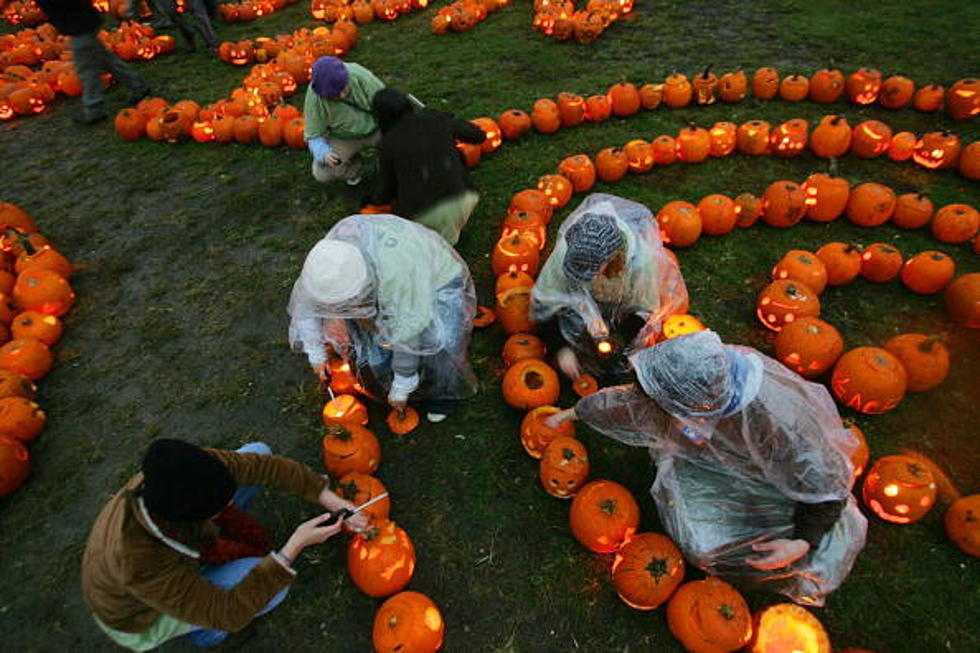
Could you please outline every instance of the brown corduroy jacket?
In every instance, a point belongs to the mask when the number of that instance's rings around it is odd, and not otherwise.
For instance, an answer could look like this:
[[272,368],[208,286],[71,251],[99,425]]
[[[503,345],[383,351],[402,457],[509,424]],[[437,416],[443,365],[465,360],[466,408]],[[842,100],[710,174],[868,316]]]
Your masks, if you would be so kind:
[[[82,583],[85,600],[97,618],[108,627],[125,632],[138,633],[147,629],[161,613],[210,629],[237,631],[245,627],[273,596],[292,582],[295,573],[270,554],[231,590],[223,590],[201,576],[198,552],[179,543],[169,543],[156,536],[139,499],[132,492],[142,484],[142,474],[137,474],[103,507],[90,532],[82,562]],[[327,480],[304,465],[280,456],[206,449],[225,463],[237,485],[258,485],[282,489],[315,503]]]

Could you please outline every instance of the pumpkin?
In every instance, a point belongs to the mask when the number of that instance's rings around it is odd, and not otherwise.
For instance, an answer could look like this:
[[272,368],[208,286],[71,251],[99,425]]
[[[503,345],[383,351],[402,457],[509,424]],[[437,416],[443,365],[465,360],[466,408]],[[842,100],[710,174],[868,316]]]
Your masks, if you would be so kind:
[[834,158],[842,156],[850,149],[852,137],[852,130],[844,117],[837,115],[823,117],[810,135],[810,148],[816,156],[823,158]]
[[473,124],[481,129],[485,135],[485,140],[480,145],[482,153],[486,154],[496,151],[502,143],[503,139],[499,125],[492,118],[486,117],[480,117],[469,121]]
[[664,244],[673,247],[686,247],[694,244],[700,236],[702,229],[702,221],[696,206],[688,202],[680,201],[671,201],[662,207],[655,217],[660,227],[661,238]]
[[912,102],[914,108],[919,111],[926,112],[935,112],[942,108],[945,89],[943,86],[936,84],[931,84],[916,89]]
[[774,348],[777,360],[807,379],[817,378],[832,367],[843,351],[843,340],[838,330],[830,324],[815,317],[802,317],[784,326],[777,335],[774,341]]
[[266,147],[278,147],[282,145],[283,139],[283,124],[281,120],[274,116],[268,116],[259,123],[257,133],[259,143]]
[[611,183],[618,181],[625,177],[630,168],[630,161],[623,149],[619,148],[610,147],[602,150],[596,155],[595,163],[596,173],[600,180]]
[[832,373],[831,384],[832,393],[841,404],[865,414],[882,414],[895,408],[905,395],[907,388],[907,374],[901,362],[892,354],[885,349],[874,347],[858,347],[847,352],[839,358]]
[[663,101],[668,107],[675,108],[686,106],[690,103],[693,95],[693,88],[688,79],[685,75],[675,72],[665,79],[663,91]]
[[495,294],[499,295],[513,288],[526,287],[532,287],[534,283],[534,279],[526,273],[515,270],[511,270],[504,274],[499,276],[495,284]]
[[572,390],[580,397],[584,397],[593,394],[598,391],[598,383],[595,377],[586,373],[582,373],[572,381]]
[[695,76],[693,82],[693,90],[696,103],[700,105],[707,105],[715,103],[718,78],[715,74],[710,72],[711,64],[705,68],[703,72]]
[[766,189],[762,197],[763,205],[762,220],[770,226],[778,228],[788,228],[799,222],[805,214],[806,210],[804,191],[799,185],[791,181],[782,180],[771,183]]
[[817,317],[820,313],[820,303],[816,293],[804,283],[790,280],[779,280],[771,283],[762,290],[757,300],[757,317],[768,328],[775,331],[779,331],[786,325],[801,317]]
[[761,198],[749,193],[741,193],[735,199],[736,225],[741,228],[747,228],[752,226],[762,214],[763,206]]
[[862,489],[862,496],[865,503],[877,516],[892,523],[905,524],[912,523],[922,518],[934,505],[937,492],[935,479],[930,468],[915,457],[903,455],[893,455],[879,458],[867,472]]
[[752,82],[752,92],[755,97],[764,100],[770,100],[776,97],[779,89],[780,78],[777,70],[770,67],[762,67],[755,72]]
[[875,120],[868,120],[857,125],[852,131],[851,148],[851,153],[860,158],[867,159],[875,158],[885,153],[889,146],[892,136],[892,129],[883,122]]
[[921,193],[906,193],[897,197],[895,209],[890,221],[896,226],[905,229],[918,229],[929,223],[934,213],[934,204],[928,197]]
[[530,116],[525,112],[519,109],[509,109],[501,114],[497,121],[503,138],[507,140],[515,140],[530,129],[532,125]]
[[743,70],[723,74],[720,78],[718,83],[717,90],[718,95],[724,102],[738,102],[742,100],[746,97],[748,90],[748,84],[747,79]]
[[0,436],[0,499],[12,494],[23,484],[30,472],[30,465],[29,454],[23,443],[16,439]]
[[573,193],[573,188],[571,183],[565,176],[558,174],[551,174],[540,177],[537,184],[537,188],[543,192],[548,198],[549,203],[555,208],[563,208],[570,200]]
[[901,279],[905,286],[914,292],[921,294],[934,294],[943,290],[955,276],[955,263],[949,256],[942,252],[936,251],[926,251],[918,254],[906,261],[901,270]]
[[726,121],[722,121],[714,124],[709,131],[710,143],[710,155],[716,157],[727,156],[733,152],[736,146],[737,140],[737,125],[731,122]]
[[848,218],[851,222],[860,226],[871,227],[883,224],[890,219],[894,211],[897,200],[895,193],[889,187],[873,182],[867,182],[857,186],[851,191],[845,211]]
[[943,132],[931,132],[923,135],[916,145],[912,158],[915,163],[928,169],[940,169],[955,166],[960,155],[961,145],[960,138],[951,132],[945,131]]
[[945,102],[947,112],[956,120],[964,120],[972,117],[980,113],[980,79],[974,78],[960,79],[952,85],[946,95]]
[[941,384],[948,376],[950,365],[949,352],[939,337],[913,333],[897,335],[885,342],[884,348],[900,360],[907,374],[907,388],[909,392],[924,392]]
[[579,441],[573,437],[559,435],[550,441],[540,456],[539,473],[540,482],[546,491],[552,496],[563,499],[570,498],[575,495],[590,472],[590,464],[585,446]]
[[0,369],[0,397],[5,397],[16,396],[31,399],[35,397],[37,390],[36,385],[21,374],[7,370]]
[[943,207],[936,212],[931,222],[931,233],[938,240],[942,242],[956,244],[967,242],[975,236],[980,228],[980,213],[969,204],[951,204]]
[[819,620],[811,613],[799,605],[788,603],[783,603],[767,607],[753,616],[754,625],[752,637],[746,651],[752,653],[833,653],[829,637]]
[[693,124],[681,129],[676,139],[677,150],[678,158],[685,162],[694,163],[698,163],[706,160],[710,153],[711,147],[710,133],[705,129],[697,126]]
[[509,237],[519,233],[523,234],[532,238],[536,241],[539,249],[544,248],[546,237],[546,224],[539,214],[527,211],[515,211],[509,211],[504,220],[502,227],[502,237]]
[[50,347],[60,339],[63,329],[61,321],[56,317],[33,311],[24,311],[17,315],[11,323],[12,338],[33,338]]
[[513,407],[523,410],[528,410],[542,406],[554,404],[558,398],[560,386],[557,374],[547,363],[539,359],[529,358],[514,363],[505,373],[502,384],[503,395],[506,402]]
[[799,74],[794,74],[783,78],[779,85],[778,92],[780,99],[791,102],[799,102],[806,99],[809,93],[809,78]]
[[405,587],[413,576],[415,565],[415,554],[413,544],[405,531],[392,520],[373,524],[350,540],[347,550],[347,568],[353,583],[364,593],[373,597],[383,597],[396,593]]
[[33,233],[37,231],[37,226],[29,214],[18,206],[12,203],[0,201],[0,228],[4,229],[12,227],[25,233]]
[[802,282],[818,294],[822,293],[827,283],[827,270],[822,260],[813,253],[806,250],[791,250],[775,265],[772,271],[773,280],[788,279]]
[[366,407],[357,398],[350,394],[339,394],[327,402],[322,411],[322,419],[325,426],[337,425],[352,425],[363,426],[367,424],[368,418]]
[[127,141],[132,142],[139,140],[145,135],[146,117],[134,108],[124,108],[117,113],[114,119],[114,128],[117,134],[123,139]]
[[531,117],[532,125],[534,129],[542,133],[552,133],[558,130],[561,126],[561,119],[558,106],[553,100],[547,98],[537,99],[532,108]]
[[675,162],[677,158],[676,140],[671,136],[667,135],[661,135],[650,142],[653,149],[655,162],[658,165],[669,165]]
[[575,438],[575,427],[573,421],[566,421],[556,428],[549,427],[544,421],[560,411],[559,407],[544,405],[535,408],[526,414],[521,423],[520,432],[521,442],[525,450],[532,458],[540,459],[544,451],[553,440],[560,436],[571,438]]
[[662,335],[664,339],[669,339],[696,332],[706,330],[705,325],[697,318],[693,315],[682,313],[676,313],[667,317],[663,322]]
[[389,413],[386,419],[386,423],[393,434],[398,435],[404,435],[417,428],[420,422],[420,417],[418,411],[409,406],[400,410],[394,409]]
[[704,579],[683,584],[674,592],[667,606],[667,620],[671,633],[679,640],[686,650],[695,653],[728,653],[742,648],[750,640],[752,633],[751,613],[742,595],[731,585],[713,576]]
[[701,199],[697,206],[697,210],[702,220],[702,229],[705,234],[715,236],[727,234],[734,229],[737,217],[735,201],[723,194],[711,194]]
[[806,179],[802,186],[805,197],[804,203],[807,219],[816,222],[829,222],[840,216],[845,210],[850,194],[850,185],[846,179],[822,173],[815,173]]
[[742,154],[751,155],[758,155],[769,154],[770,150],[770,123],[760,120],[752,120],[740,125],[736,134],[736,142],[738,151]]
[[35,439],[40,433],[44,426],[46,418],[44,412],[37,403],[24,397],[13,396],[0,398],[0,435],[10,437],[25,442],[29,442]]
[[8,296],[0,294],[0,324],[4,325],[5,330],[10,330],[6,328],[13,320],[17,313],[17,307]]
[[[974,557],[980,557],[980,493],[959,498],[951,505],[944,516],[944,525],[946,533],[950,540],[964,552]],[[0,484],[4,475],[0,471]],[[4,491],[0,488],[0,496],[4,496]]]
[[645,110],[651,110],[656,108],[662,102],[664,84],[647,83],[640,87],[639,92],[641,104]]
[[819,70],[810,77],[809,94],[811,100],[818,103],[830,103],[837,102],[844,91],[845,85],[845,79],[843,73],[837,69],[829,69],[825,68]]
[[631,83],[623,81],[614,85],[608,89],[607,93],[612,105],[612,113],[618,117],[624,117],[632,115],[638,112],[641,107],[641,100],[639,92],[635,85]]
[[630,172],[636,174],[642,173],[649,170],[654,166],[655,160],[655,156],[652,145],[648,142],[642,139],[633,139],[625,144],[622,151],[627,160],[627,165]]
[[489,326],[495,322],[497,318],[496,313],[490,308],[483,306],[477,306],[476,310],[476,314],[473,320],[473,324],[474,328],[481,328]]
[[980,328],[980,272],[960,276],[947,286],[943,297],[944,305],[949,316],[956,323],[969,328]]
[[332,476],[340,477],[350,472],[358,472],[370,475],[376,470],[380,462],[380,446],[376,437],[370,430],[355,424],[334,424],[327,427],[322,441],[323,461],[326,468]]
[[580,95],[568,92],[561,92],[557,97],[557,103],[562,126],[567,127],[575,126],[585,121],[586,115],[585,99]]
[[887,149],[887,155],[890,160],[898,162],[906,161],[913,157],[915,149],[918,143],[918,137],[912,132],[905,131],[894,134]]
[[528,358],[534,358],[543,359],[546,353],[546,347],[543,341],[536,336],[526,333],[516,333],[508,337],[505,342],[502,352],[503,359],[506,366],[510,366],[518,361]]
[[482,146],[480,145],[460,142],[456,142],[456,147],[460,154],[464,163],[468,169],[474,167],[479,164],[482,156]]
[[[335,491],[339,496],[357,506],[385,493],[387,489],[381,481],[374,477],[367,474],[356,472],[351,472],[346,474],[337,481]],[[390,497],[386,497],[369,506],[362,511],[372,523],[388,521],[390,510]]]
[[444,631],[444,621],[435,603],[425,595],[414,591],[405,591],[394,595],[384,602],[378,610],[375,617],[372,637],[374,649],[377,653],[431,653],[441,648]]
[[915,93],[915,83],[910,79],[902,75],[892,75],[883,82],[878,100],[882,106],[891,109],[898,109],[903,107],[911,102]]
[[491,266],[495,275],[499,276],[513,270],[524,272],[533,277],[537,275],[540,264],[539,248],[536,239],[525,234],[518,233],[500,239],[494,249],[491,256]]
[[882,283],[890,281],[898,275],[903,264],[903,258],[901,252],[896,248],[890,245],[882,243],[874,243],[864,248],[862,255],[862,262],[860,274],[863,278],[876,283]]
[[61,254],[56,250],[47,245],[29,254],[25,251],[20,252],[16,259],[14,269],[18,274],[29,268],[43,268],[51,270],[68,280],[74,272],[73,267],[69,261]]
[[612,581],[618,595],[627,605],[640,610],[651,610],[657,608],[667,600],[683,580],[685,569],[683,558],[678,548],[670,538],[657,533],[643,533],[633,535],[616,554],[612,568]]
[[496,314],[505,333],[514,334],[533,331],[536,327],[531,317],[530,311],[532,287],[515,287],[498,294],[496,298]]
[[961,153],[958,165],[958,168],[961,175],[969,179],[976,180],[980,179],[980,141],[975,141],[964,148]]
[[862,68],[847,77],[845,87],[850,103],[863,105],[870,104],[876,101],[879,95],[882,84],[882,76],[879,70],[868,68]]
[[596,169],[591,159],[585,154],[578,154],[567,157],[560,162],[558,168],[558,173],[570,181],[574,193],[584,192],[589,189],[594,185],[596,177]]
[[547,195],[542,191],[538,189],[525,189],[515,194],[512,198],[509,205],[508,212],[519,211],[527,211],[539,215],[546,225],[551,220],[553,213],[553,207]]
[[573,536],[582,544],[594,552],[607,553],[617,550],[636,531],[640,521],[639,507],[629,490],[615,482],[607,480],[594,480],[582,487],[572,501],[569,514],[570,526]]
[[53,362],[53,358],[47,346],[42,342],[29,338],[15,338],[0,347],[0,369],[18,373],[31,381],[35,381],[44,377],[51,369]]
[[585,104],[585,119],[591,122],[602,122],[606,120],[611,116],[612,110],[612,105],[608,96],[596,94],[587,98]]
[[28,268],[19,274],[15,283],[12,295],[15,302],[25,310],[29,310],[60,317],[70,310],[74,302],[75,294],[66,279],[54,271],[43,268]]
[[854,280],[860,272],[862,264],[861,248],[856,245],[840,242],[832,242],[824,245],[816,252],[816,256],[824,263],[827,274],[827,284],[833,286],[844,285]]

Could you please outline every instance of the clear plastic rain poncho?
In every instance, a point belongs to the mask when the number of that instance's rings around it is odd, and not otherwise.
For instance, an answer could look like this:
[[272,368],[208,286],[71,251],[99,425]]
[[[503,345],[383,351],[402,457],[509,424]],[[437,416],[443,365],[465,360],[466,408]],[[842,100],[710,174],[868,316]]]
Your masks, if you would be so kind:
[[[630,358],[640,384],[611,387],[578,401],[577,416],[602,433],[630,445],[648,447],[658,469],[651,491],[662,524],[693,565],[745,588],[759,586],[785,595],[799,603],[818,606],[844,581],[865,541],[867,523],[850,492],[854,472],[849,457],[859,443],[843,423],[826,388],[805,380],[778,362],[748,347],[723,345],[714,332],[705,331],[669,340],[636,353]],[[754,543],[793,537],[796,503],[816,504],[829,501],[846,502],[835,524],[824,534],[818,547],[784,569],[765,571],[749,566],[745,560],[761,555],[750,548]]]
[[[534,321],[543,322],[557,315],[563,338],[578,349],[591,354],[593,342],[610,337],[610,331],[632,314],[644,322],[631,343],[625,343],[625,353],[648,345],[661,330],[663,319],[675,313],[684,312],[688,304],[688,293],[678,266],[665,251],[652,213],[643,205],[614,195],[597,193],[587,196],[561,225],[556,243],[537,279],[532,292],[532,310]],[[569,278],[564,269],[569,250],[566,237],[570,229],[591,214],[609,215],[614,219],[622,237],[626,260],[621,273],[613,277],[598,274],[592,282],[582,282]]]
[[[476,308],[476,293],[469,271],[463,260],[439,235],[425,227],[396,216],[384,215],[352,215],[338,222],[310,253],[329,241],[340,241],[356,247],[362,269],[345,259],[338,263],[309,256],[301,274],[294,285],[288,308],[290,316],[289,337],[293,350],[305,352],[313,366],[325,362],[328,348],[349,363],[368,394],[380,400],[386,396],[392,380],[393,357],[416,362],[422,383],[412,396],[431,400],[463,398],[473,393],[476,382],[466,356]],[[356,276],[356,292],[338,302],[323,302],[324,292],[310,289],[349,282]]]

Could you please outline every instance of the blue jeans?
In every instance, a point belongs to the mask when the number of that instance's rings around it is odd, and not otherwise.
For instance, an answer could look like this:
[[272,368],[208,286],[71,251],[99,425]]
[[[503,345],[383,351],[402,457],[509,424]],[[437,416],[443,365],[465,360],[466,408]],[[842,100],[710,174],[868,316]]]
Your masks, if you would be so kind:
[[[223,564],[206,566],[201,570],[202,575],[216,585],[226,590],[235,586],[244,579],[250,571],[264,559],[260,557],[245,557]],[[224,641],[231,634],[227,631],[199,628],[186,634],[187,641],[199,646],[214,646]],[[234,495],[232,501],[237,507],[247,512],[251,502],[260,490],[260,486],[239,486]],[[270,456],[271,450],[266,444],[259,442],[251,442],[236,450],[239,453],[256,453]],[[284,600],[288,592],[288,588],[284,588],[270,600],[264,608],[254,616],[260,616],[270,611]]]

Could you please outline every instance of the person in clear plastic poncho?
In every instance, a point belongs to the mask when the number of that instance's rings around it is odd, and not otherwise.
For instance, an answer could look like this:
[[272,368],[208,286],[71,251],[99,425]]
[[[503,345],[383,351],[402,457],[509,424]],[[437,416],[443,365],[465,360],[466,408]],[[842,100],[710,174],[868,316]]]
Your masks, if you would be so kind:
[[[555,317],[562,337],[569,345],[558,351],[558,363],[567,376],[575,379],[583,370],[614,378],[628,374],[627,356],[630,351],[650,345],[661,330],[663,318],[687,310],[688,294],[677,265],[664,250],[651,212],[643,205],[610,194],[591,194],[561,224],[555,247],[541,271],[532,291],[532,316],[539,324]],[[609,353],[599,354],[599,346],[612,347]]]
[[761,586],[807,605],[822,605],[827,594],[842,584],[865,540],[867,523],[850,492],[854,472],[849,456],[858,445],[855,436],[844,427],[831,397],[823,386],[804,380],[778,362],[750,348],[723,344],[714,332],[704,331],[671,339],[635,353],[630,360],[639,383],[603,389],[552,418],[552,424],[578,418],[608,436],[630,445],[649,447],[658,471],[651,490],[662,524],[693,565],[743,587]]
[[439,421],[454,409],[459,399],[472,394],[476,382],[466,357],[476,304],[475,289],[466,264],[440,236],[428,228],[393,215],[352,215],[340,221],[309,252],[300,275],[294,285],[288,308],[290,316],[289,337],[293,350],[305,352],[314,371],[325,381],[329,374],[328,353],[341,357],[355,372],[359,383],[371,397],[384,398],[397,410],[404,407],[409,398],[422,401],[431,421]]

